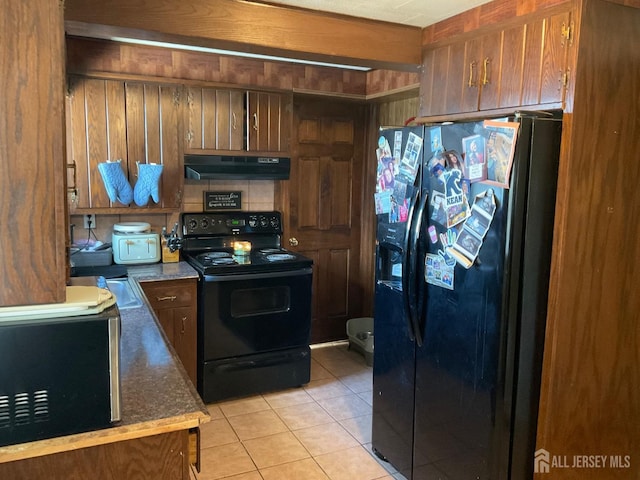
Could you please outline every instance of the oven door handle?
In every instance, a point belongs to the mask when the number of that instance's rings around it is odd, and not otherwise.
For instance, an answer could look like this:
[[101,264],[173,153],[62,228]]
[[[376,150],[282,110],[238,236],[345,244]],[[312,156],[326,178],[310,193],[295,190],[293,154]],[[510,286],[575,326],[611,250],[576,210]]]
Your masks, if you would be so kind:
[[212,275],[204,275],[204,282],[210,282],[233,281],[248,280],[265,279],[298,276],[308,275],[312,274],[312,268],[304,268],[302,269],[290,270],[265,273],[243,274]]

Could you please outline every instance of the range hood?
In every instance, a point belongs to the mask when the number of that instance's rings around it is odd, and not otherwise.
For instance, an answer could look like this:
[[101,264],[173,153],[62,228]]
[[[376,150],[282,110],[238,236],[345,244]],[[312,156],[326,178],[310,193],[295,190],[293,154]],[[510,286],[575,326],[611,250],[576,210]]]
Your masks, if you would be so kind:
[[290,169],[290,158],[278,157],[246,156],[203,155],[186,154],[184,160],[185,178],[198,180],[221,179],[265,179],[278,180],[289,179]]

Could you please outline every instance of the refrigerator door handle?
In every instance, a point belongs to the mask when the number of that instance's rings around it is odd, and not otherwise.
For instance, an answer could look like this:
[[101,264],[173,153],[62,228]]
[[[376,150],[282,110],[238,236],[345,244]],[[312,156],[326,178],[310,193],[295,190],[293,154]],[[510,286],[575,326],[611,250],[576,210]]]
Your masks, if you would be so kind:
[[413,307],[410,296],[410,276],[412,256],[411,251],[411,233],[413,230],[412,225],[414,218],[414,213],[416,209],[416,204],[420,197],[420,189],[418,187],[412,197],[407,219],[407,225],[404,237],[402,272],[402,291],[403,303],[406,314],[407,324],[409,332],[410,341],[415,341],[414,323],[413,318]]
[[411,230],[411,239],[410,237],[411,247],[410,256],[413,260],[411,261],[409,274],[410,280],[410,289],[414,292],[408,292],[413,298],[413,306],[411,316],[412,329],[418,346],[422,346],[423,342],[422,330],[420,325],[420,321],[423,312],[421,307],[425,302],[419,299],[417,293],[420,289],[419,286],[423,283],[418,274],[421,260],[418,256],[418,247],[424,214],[429,196],[426,191],[422,193],[418,209],[415,214],[416,218],[413,226]]

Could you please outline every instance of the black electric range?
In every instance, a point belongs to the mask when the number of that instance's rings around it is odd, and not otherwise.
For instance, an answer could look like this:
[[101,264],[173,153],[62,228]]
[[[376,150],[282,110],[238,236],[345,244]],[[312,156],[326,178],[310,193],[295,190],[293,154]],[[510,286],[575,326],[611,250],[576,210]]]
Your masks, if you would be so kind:
[[182,256],[199,272],[198,291],[198,359],[197,388],[204,401],[210,402],[304,385],[310,381],[310,334],[312,311],[312,260],[297,253],[281,248],[282,225],[280,212],[217,212],[213,213],[186,213],[182,215],[183,233]]

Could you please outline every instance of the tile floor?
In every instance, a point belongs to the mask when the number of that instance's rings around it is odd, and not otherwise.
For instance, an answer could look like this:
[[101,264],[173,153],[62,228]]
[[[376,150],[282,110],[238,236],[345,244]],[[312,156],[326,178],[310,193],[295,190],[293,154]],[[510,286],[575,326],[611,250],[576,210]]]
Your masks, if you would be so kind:
[[207,405],[212,419],[201,427],[201,446],[202,464],[200,473],[192,472],[192,478],[200,480],[404,480],[391,465],[377,459],[371,451],[372,368],[367,366],[362,355],[348,349],[346,341],[312,348],[311,382],[304,387]]

